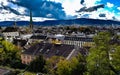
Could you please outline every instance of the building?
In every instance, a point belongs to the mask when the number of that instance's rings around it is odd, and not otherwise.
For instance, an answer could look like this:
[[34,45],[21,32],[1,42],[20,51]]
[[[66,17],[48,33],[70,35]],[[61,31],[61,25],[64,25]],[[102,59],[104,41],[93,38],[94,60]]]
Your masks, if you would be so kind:
[[28,64],[32,61],[39,55],[41,54],[47,59],[51,58],[53,56],[60,56],[64,57],[68,60],[72,58],[71,57],[75,56],[78,52],[77,51],[77,47],[76,49],[74,45],[58,44],[60,45],[56,44],[48,43],[44,43],[40,42],[42,43],[38,43],[32,46],[28,49],[24,51],[21,55],[21,59],[23,64]]
[[82,37],[70,37],[66,36],[64,39],[63,45],[64,44],[73,45],[81,47],[86,46],[87,46],[88,43],[88,46],[92,46],[94,43],[93,44],[93,39],[92,38]]
[[29,38],[28,43],[40,42],[43,41],[48,37],[44,35],[33,35]]
[[31,43],[35,42],[36,41],[40,41],[38,42],[43,41],[51,43],[56,43],[56,42],[61,44],[62,43],[63,44],[72,45],[80,47],[86,46],[90,47],[94,45],[93,38],[89,37],[84,37],[70,36],[66,36],[59,34],[55,35],[47,35],[49,36],[43,35],[34,35],[30,38],[28,42]]
[[13,41],[13,38],[16,38],[20,36],[20,34],[18,30],[20,29],[12,27],[6,27],[8,28],[4,28],[6,29],[2,31],[2,33],[5,39],[11,42]]

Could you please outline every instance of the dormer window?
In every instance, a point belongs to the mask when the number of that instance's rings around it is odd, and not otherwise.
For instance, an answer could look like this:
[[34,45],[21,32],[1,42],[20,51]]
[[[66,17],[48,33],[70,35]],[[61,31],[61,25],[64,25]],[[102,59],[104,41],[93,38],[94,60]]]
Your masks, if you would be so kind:
[[50,50],[48,49],[47,48],[46,54],[48,54]]
[[41,53],[43,49],[40,49],[40,51]]
[[59,50],[56,50],[55,56],[56,55],[58,55],[59,54]]

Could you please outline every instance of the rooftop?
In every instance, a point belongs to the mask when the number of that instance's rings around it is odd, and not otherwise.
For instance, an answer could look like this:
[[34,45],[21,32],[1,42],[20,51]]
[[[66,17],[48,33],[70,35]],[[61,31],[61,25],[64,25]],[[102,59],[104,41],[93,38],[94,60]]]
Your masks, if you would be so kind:
[[47,36],[41,35],[34,35],[29,38],[31,39],[46,39]]
[[23,54],[34,55],[36,56],[41,54],[47,58],[49,58],[53,56],[61,56],[66,57],[71,53],[74,48],[74,45],[67,45],[63,44],[59,45],[48,43],[39,43],[37,44],[36,44],[23,52]]
[[18,28],[10,27],[6,27],[8,28],[4,28],[6,29],[1,32],[14,32],[18,31]]
[[13,39],[13,44],[18,45],[22,47],[26,45],[25,44],[27,43],[27,40],[17,39]]

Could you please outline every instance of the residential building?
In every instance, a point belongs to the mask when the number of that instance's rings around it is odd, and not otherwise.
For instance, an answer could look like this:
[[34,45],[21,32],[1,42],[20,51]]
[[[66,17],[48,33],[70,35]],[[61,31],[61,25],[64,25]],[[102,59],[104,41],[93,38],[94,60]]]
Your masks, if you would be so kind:
[[40,42],[42,43],[38,43],[32,46],[28,49],[24,51],[21,55],[21,59],[23,64],[28,64],[32,61],[38,56],[41,54],[47,59],[51,58],[53,56],[60,56],[65,57],[67,60],[72,59],[70,58],[74,56],[78,53],[77,50],[78,52],[77,47],[76,49],[74,45],[59,44],[46,43]]
[[8,28],[4,28],[6,29],[2,31],[2,33],[5,39],[11,42],[13,41],[13,38],[16,38],[20,36],[20,34],[18,30],[20,29],[12,27],[6,27]]
[[[75,45],[76,46],[82,47],[85,46],[85,44],[87,44],[88,43],[92,45],[88,45],[88,46],[92,46],[93,43],[93,39],[92,38],[87,38],[87,37],[68,37],[68,36],[65,37],[63,44]],[[86,45],[87,46],[87,45]]]

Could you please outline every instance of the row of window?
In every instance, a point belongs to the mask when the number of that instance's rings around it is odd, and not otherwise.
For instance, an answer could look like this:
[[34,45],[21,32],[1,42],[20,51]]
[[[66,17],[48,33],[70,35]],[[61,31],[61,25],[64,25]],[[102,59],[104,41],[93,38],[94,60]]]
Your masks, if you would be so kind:
[[22,58],[25,59],[30,60],[31,58],[31,56],[29,55],[23,55]]
[[4,36],[19,36],[19,33],[17,32],[10,32],[6,33],[3,33]]
[[30,64],[30,61],[24,61],[26,60],[22,61],[23,64]]
[[76,45],[81,47],[82,46],[86,43],[91,43],[89,42],[77,41],[64,41],[64,44]]

